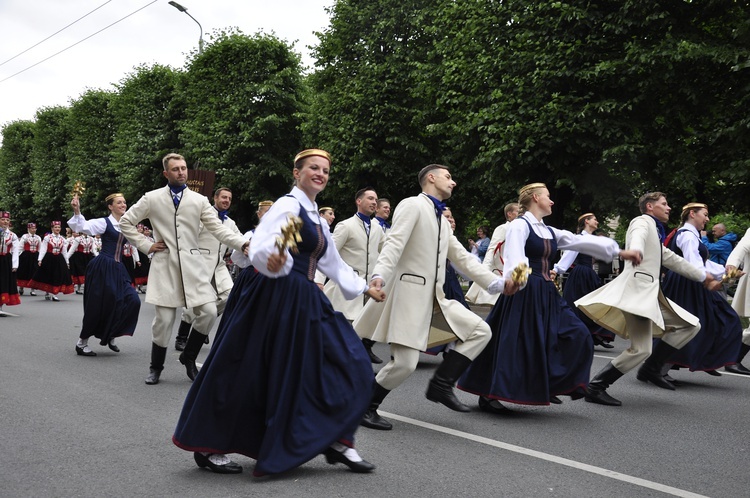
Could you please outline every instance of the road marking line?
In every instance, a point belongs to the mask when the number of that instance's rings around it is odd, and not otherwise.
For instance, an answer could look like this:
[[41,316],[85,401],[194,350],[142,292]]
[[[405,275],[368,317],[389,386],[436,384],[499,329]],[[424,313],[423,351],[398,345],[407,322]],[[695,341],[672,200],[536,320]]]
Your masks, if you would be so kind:
[[379,410],[380,414],[389,418],[439,432],[524,455],[577,469],[632,484],[675,496],[687,498],[707,498],[706,496],[628,475],[546,453],[506,443],[464,432]]

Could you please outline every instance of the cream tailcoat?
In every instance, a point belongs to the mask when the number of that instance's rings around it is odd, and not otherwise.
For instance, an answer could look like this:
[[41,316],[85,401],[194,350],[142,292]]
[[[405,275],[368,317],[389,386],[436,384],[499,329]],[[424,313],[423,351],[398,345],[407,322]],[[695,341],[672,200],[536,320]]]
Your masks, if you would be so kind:
[[448,221],[442,216],[437,216],[433,202],[426,195],[422,194],[402,200],[396,208],[392,226],[388,233],[372,274],[381,276],[385,282],[386,301],[382,304],[370,299],[353,324],[359,336],[377,341],[398,344],[419,350],[426,349],[433,312],[433,304],[436,299],[448,324],[457,337],[462,341],[479,326],[482,319],[456,301],[447,299],[443,292],[446,258],[450,260],[457,268],[485,288],[497,278],[468,252],[453,235]]
[[622,274],[607,284],[574,302],[584,313],[601,326],[625,338],[629,337],[623,313],[628,313],[651,320],[659,330],[655,337],[663,335],[665,328],[665,317],[668,323],[694,326],[699,324],[699,319],[664,296],[660,286],[660,267],[663,266],[695,281],[705,281],[705,272],[692,265],[661,244],[654,219],[646,214],[633,219],[630,223],[626,237],[626,249],[641,251],[643,258],[639,266],[635,267],[627,260]]
[[[225,262],[224,255],[227,250],[227,246],[215,238],[201,222],[199,230],[198,246],[202,254],[209,273],[213,272],[212,278],[217,294],[221,294],[230,290],[233,286],[233,281]],[[231,218],[227,217],[222,224],[237,235],[242,235],[235,223]]]
[[[377,221],[373,219],[369,235],[364,222],[357,214],[336,224],[332,236],[334,243],[343,261],[351,267],[359,277],[369,281],[378,256],[382,238],[385,238],[384,232]],[[352,300],[347,300],[334,280],[329,280],[325,287],[324,292],[329,299],[334,309],[341,312],[349,320],[354,320],[362,310],[367,299],[365,295],[360,296]]]
[[153,242],[137,232],[136,225],[144,219],[149,218],[153,231],[155,241],[163,241],[167,246],[167,250],[154,253],[152,257],[146,296],[147,303],[170,308],[184,307],[191,308],[215,301],[216,293],[211,284],[212,275],[205,263],[199,240],[199,230],[200,224],[222,242],[239,251],[245,242],[244,238],[223,225],[206,197],[186,188],[183,192],[179,207],[175,208],[169,186],[147,192],[120,219],[120,229],[124,236],[143,253],[147,254]]
[[741,316],[745,317],[750,316],[750,283],[748,280],[748,272],[750,272],[750,229],[748,229],[745,234],[731,253],[727,260],[726,265],[738,267],[744,263],[743,271],[747,273],[740,278],[732,303],[733,309]]

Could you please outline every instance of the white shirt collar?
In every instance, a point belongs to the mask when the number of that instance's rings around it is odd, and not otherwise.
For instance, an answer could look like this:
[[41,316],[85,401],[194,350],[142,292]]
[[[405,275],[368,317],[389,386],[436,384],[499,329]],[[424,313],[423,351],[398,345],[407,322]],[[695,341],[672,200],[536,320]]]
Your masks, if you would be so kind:
[[312,202],[303,191],[296,186],[294,186],[290,193],[296,200],[298,200],[304,209],[309,212],[313,212],[317,213],[318,209],[316,202]]
[[530,223],[535,224],[544,225],[544,223],[542,220],[538,220],[530,211],[526,211],[523,215],[523,217],[529,221]]
[[686,223],[682,228],[686,229],[692,232],[697,235],[700,235],[696,227],[695,228],[692,224]]

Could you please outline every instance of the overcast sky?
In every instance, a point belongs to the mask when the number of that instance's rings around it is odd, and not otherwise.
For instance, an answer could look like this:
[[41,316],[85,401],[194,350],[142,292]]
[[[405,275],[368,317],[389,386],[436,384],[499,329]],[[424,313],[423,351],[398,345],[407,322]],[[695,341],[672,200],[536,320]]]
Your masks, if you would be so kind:
[[[38,108],[55,105],[66,105],[88,88],[111,89],[138,65],[157,63],[179,68],[184,66],[187,53],[198,46],[200,30],[195,21],[163,0],[0,0],[0,126],[17,119],[33,119]],[[335,0],[178,0],[203,27],[204,39],[208,44],[208,34],[215,30],[234,26],[251,35],[259,31],[271,33],[294,45],[295,51],[301,54],[304,66],[313,65],[307,46],[318,44],[313,31],[323,31],[328,25],[329,18],[325,8],[332,6]],[[97,8],[94,12],[58,34],[12,60],[8,60]],[[58,55],[53,55],[141,8],[138,12]],[[19,74],[15,74],[51,56],[48,60]]]

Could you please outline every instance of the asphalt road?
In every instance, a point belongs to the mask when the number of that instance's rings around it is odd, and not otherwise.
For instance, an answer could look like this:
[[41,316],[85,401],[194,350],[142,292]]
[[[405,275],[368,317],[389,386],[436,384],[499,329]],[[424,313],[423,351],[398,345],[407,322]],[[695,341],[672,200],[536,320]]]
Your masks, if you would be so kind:
[[[513,414],[502,416],[480,412],[475,397],[460,391],[459,397],[474,408],[468,415],[454,412],[424,399],[425,386],[440,358],[425,356],[412,378],[386,398],[380,412],[394,423],[393,431],[383,432],[363,428],[356,434],[359,453],[379,468],[372,474],[352,474],[343,465],[329,466],[321,456],[284,475],[261,479],[252,478],[253,460],[239,455],[233,458],[246,468],[241,475],[218,475],[196,467],[190,455],[171,444],[171,436],[190,382],[171,347],[159,386],[144,385],[149,363],[152,307],[144,303],[135,337],[119,339],[119,355],[94,343],[97,358],[78,357],[74,350],[82,313],[81,295],[62,296],[58,303],[26,295],[21,305],[6,309],[21,316],[0,318],[0,497],[275,496],[496,496],[631,497],[660,496],[750,496],[750,431],[748,427],[750,378],[728,374],[718,377],[680,371],[671,374],[684,385],[673,393],[637,381],[632,371],[609,390],[624,403],[621,408],[605,407],[564,398],[564,405],[547,407],[512,406]],[[592,370],[596,371],[627,344],[619,339],[615,350],[597,351]],[[387,347],[377,344],[375,352],[386,358]]]

